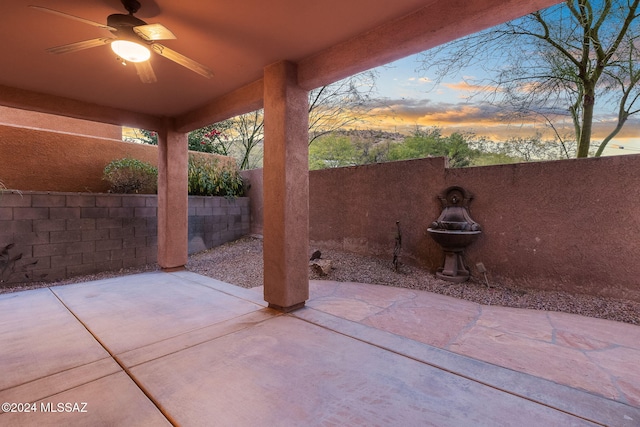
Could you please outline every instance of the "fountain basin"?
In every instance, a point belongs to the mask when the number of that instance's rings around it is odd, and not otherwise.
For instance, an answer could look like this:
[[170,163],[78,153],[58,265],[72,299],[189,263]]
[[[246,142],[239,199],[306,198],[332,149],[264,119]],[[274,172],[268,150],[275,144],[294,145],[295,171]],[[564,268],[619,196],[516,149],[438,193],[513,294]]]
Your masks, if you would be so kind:
[[455,230],[438,229],[428,228],[428,232],[435,242],[439,244],[445,251],[449,251],[456,252],[461,251],[466,247],[475,241],[478,236],[483,232],[479,230],[475,231]]

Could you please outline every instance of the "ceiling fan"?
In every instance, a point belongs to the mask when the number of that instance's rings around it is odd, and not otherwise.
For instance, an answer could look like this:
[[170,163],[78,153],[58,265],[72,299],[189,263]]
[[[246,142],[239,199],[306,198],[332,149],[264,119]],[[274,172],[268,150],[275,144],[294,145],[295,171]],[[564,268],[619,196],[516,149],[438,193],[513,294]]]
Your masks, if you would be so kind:
[[157,42],[159,40],[177,39],[175,35],[168,29],[161,24],[148,24],[133,15],[140,9],[141,5],[137,0],[120,0],[129,14],[112,14],[107,17],[107,23],[103,24],[55,10],[43,7],[31,5],[30,8],[67,18],[110,31],[114,37],[102,37],[45,49],[50,53],[57,54],[63,54],[108,44],[125,66],[127,61],[134,63],[141,81],[145,83],[153,83],[157,81],[153,68],[148,60],[152,51],[207,78],[211,78],[214,74],[209,68]]

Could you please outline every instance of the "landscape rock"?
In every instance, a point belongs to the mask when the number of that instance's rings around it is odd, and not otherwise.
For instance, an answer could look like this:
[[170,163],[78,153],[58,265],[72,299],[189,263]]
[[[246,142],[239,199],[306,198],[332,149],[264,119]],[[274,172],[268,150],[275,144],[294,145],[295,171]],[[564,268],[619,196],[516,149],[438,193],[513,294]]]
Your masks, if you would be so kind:
[[315,273],[321,276],[327,276],[332,269],[332,264],[331,260],[321,259],[317,259],[310,262],[310,266]]

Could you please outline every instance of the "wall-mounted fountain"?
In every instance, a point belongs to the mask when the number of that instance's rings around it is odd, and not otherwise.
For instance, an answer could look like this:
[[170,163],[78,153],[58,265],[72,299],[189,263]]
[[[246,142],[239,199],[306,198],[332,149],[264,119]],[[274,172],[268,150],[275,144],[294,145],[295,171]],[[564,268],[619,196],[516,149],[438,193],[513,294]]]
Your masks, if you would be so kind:
[[470,273],[463,261],[463,250],[475,240],[481,232],[481,226],[470,217],[468,206],[473,197],[461,187],[454,186],[448,188],[439,196],[443,209],[440,216],[427,230],[431,236],[443,249],[445,253],[444,267],[438,269],[436,276],[444,280],[459,283],[468,280]]

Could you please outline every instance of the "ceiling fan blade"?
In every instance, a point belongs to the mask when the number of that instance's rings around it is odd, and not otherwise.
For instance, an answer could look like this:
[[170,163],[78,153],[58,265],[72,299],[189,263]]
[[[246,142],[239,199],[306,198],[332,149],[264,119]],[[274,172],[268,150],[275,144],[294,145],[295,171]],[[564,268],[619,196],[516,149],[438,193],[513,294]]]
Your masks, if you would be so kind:
[[137,71],[138,76],[143,83],[153,83],[157,82],[156,76],[150,62],[148,61],[144,61],[142,62],[138,62],[134,63]]
[[145,25],[133,27],[134,32],[143,39],[148,41],[163,40],[176,39],[176,36],[167,28],[161,24],[149,24]]
[[160,55],[181,65],[207,78],[211,78],[213,74],[212,70],[205,66],[158,43],[154,43],[152,46],[153,50]]
[[66,18],[81,22],[86,24],[105,29],[112,31],[116,31],[116,29],[105,24],[103,24],[93,21],[72,15],[66,13],[51,9],[39,6],[29,5],[28,7],[44,12],[60,16]]
[[54,54],[63,54],[100,46],[111,43],[113,39],[109,38],[98,38],[94,39],[63,45],[46,49],[47,52]]

